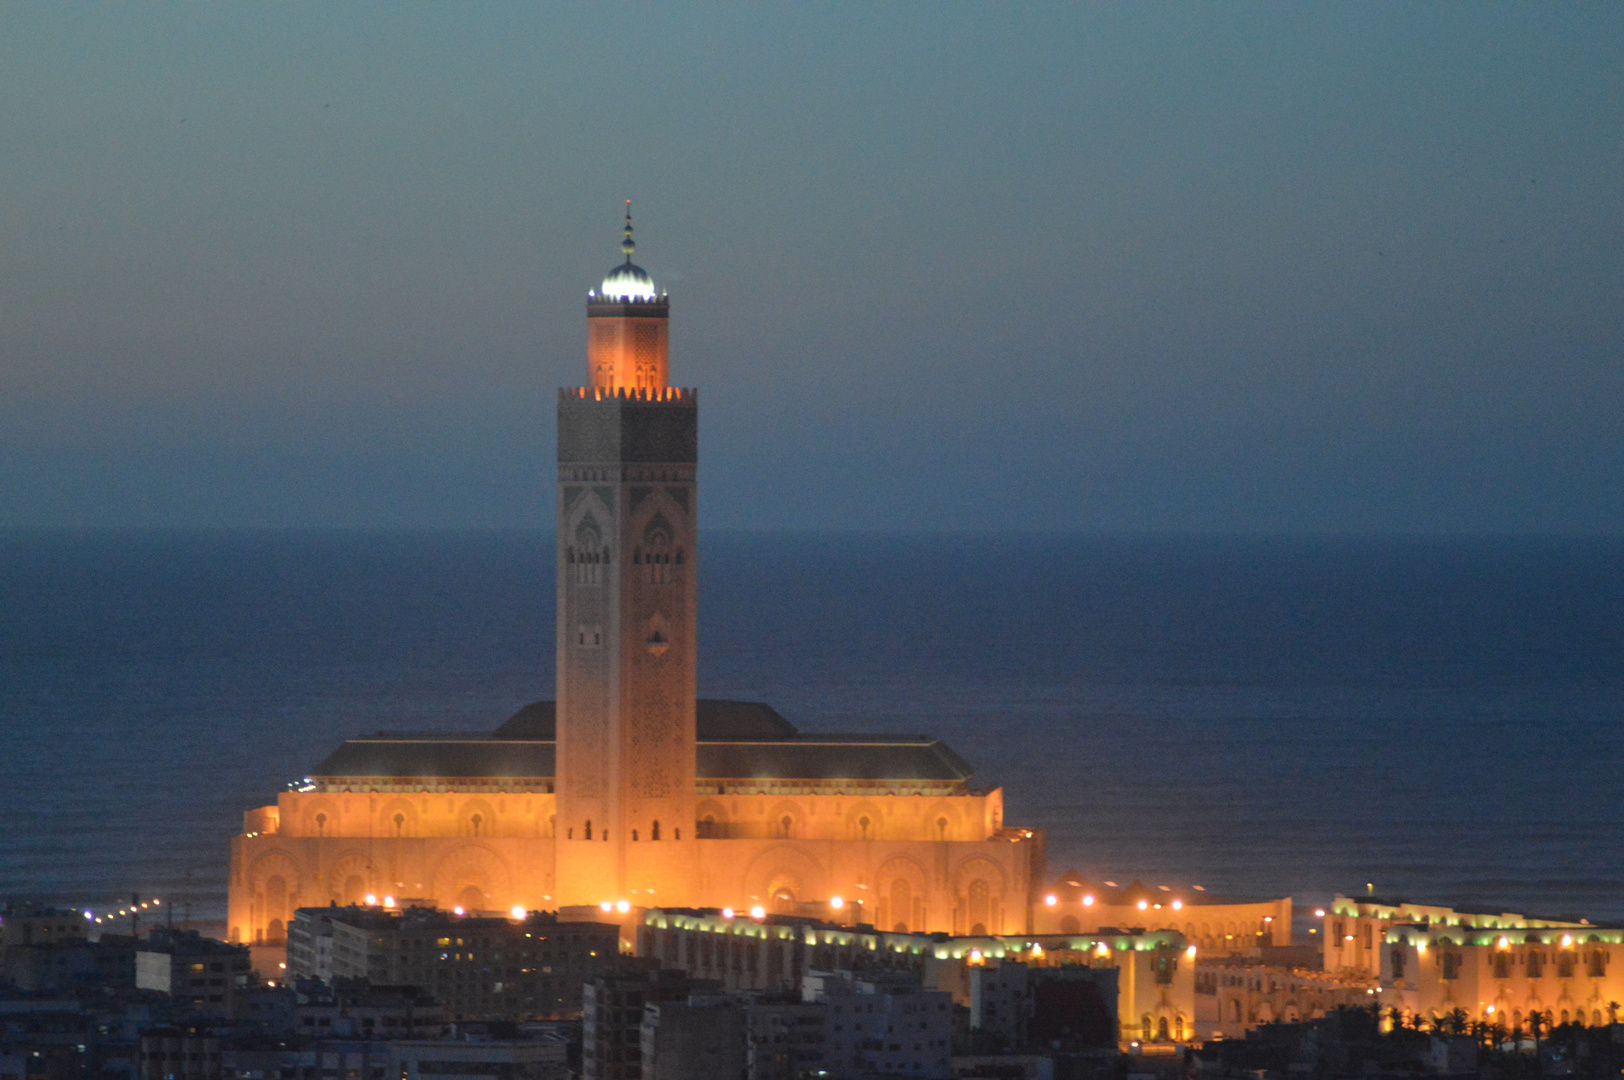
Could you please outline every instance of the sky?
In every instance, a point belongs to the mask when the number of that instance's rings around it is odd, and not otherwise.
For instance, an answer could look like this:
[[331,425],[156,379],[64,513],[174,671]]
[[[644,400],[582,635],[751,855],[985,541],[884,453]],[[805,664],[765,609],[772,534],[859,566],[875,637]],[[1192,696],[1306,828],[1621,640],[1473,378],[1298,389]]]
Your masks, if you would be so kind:
[[585,294],[617,260],[623,199],[634,199],[639,261],[672,296],[672,381],[700,389],[702,522],[717,529],[1313,533],[1624,533],[1624,6],[1495,4],[599,5],[8,5],[0,10],[0,526],[548,528],[556,387],[584,381]]

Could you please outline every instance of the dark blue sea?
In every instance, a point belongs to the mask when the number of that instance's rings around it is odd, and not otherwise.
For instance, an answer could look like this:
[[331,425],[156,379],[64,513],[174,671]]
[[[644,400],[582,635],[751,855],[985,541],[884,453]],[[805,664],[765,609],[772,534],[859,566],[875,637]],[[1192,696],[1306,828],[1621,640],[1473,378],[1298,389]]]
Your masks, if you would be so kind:
[[[1312,901],[1374,884],[1380,894],[1624,919],[1624,540],[1264,539],[722,534],[706,536],[701,557],[701,693],[769,701],[805,730],[930,731],[1006,788],[1008,821],[1047,829],[1052,870]],[[551,537],[521,532],[56,532],[0,534],[0,892],[96,906],[138,889],[212,918],[223,916],[228,843],[244,809],[265,803],[346,737],[379,729],[490,729],[523,703],[553,695]]]

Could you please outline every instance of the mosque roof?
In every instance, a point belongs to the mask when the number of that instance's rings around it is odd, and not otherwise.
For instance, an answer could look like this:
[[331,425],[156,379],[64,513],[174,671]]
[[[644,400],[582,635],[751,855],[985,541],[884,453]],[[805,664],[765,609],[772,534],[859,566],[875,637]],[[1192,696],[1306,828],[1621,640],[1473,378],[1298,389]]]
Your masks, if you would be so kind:
[[[927,735],[804,734],[764,703],[703,699],[698,702],[698,776],[703,779],[726,780],[966,781],[974,774],[971,766],[939,740]],[[547,700],[524,706],[491,734],[384,732],[347,741],[315,767],[310,777],[447,778],[544,778],[556,776],[556,703]]]

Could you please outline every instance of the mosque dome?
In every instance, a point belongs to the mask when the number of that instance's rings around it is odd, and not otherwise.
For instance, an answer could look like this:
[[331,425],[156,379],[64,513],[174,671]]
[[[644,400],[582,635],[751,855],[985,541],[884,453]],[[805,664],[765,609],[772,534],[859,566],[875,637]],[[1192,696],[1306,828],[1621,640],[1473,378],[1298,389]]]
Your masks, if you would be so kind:
[[598,296],[604,300],[655,300],[659,295],[649,274],[631,261],[635,250],[630,204],[628,199],[624,231],[624,238],[621,248],[625,256],[625,262],[611,269],[603,281]]
[[628,261],[613,268],[602,282],[599,294],[605,300],[628,299],[650,300],[658,296],[651,277],[646,271]]

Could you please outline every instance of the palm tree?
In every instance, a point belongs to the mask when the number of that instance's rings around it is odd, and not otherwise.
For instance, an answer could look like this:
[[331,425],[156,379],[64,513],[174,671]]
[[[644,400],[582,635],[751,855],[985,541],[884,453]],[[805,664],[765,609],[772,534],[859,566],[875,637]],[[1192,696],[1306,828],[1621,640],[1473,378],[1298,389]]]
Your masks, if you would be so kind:
[[1447,1014],[1449,1025],[1455,1035],[1460,1035],[1466,1033],[1469,1018],[1468,1014],[1464,1008],[1458,1006]]
[[1619,1001],[1609,1001],[1606,1005],[1609,1017],[1609,1024],[1618,1024],[1618,1014],[1621,1007]]
[[1534,1043],[1534,1048],[1536,1060],[1539,1052],[1541,1030],[1546,1026],[1547,1016],[1537,1009],[1533,1009],[1528,1013],[1527,1020]]

